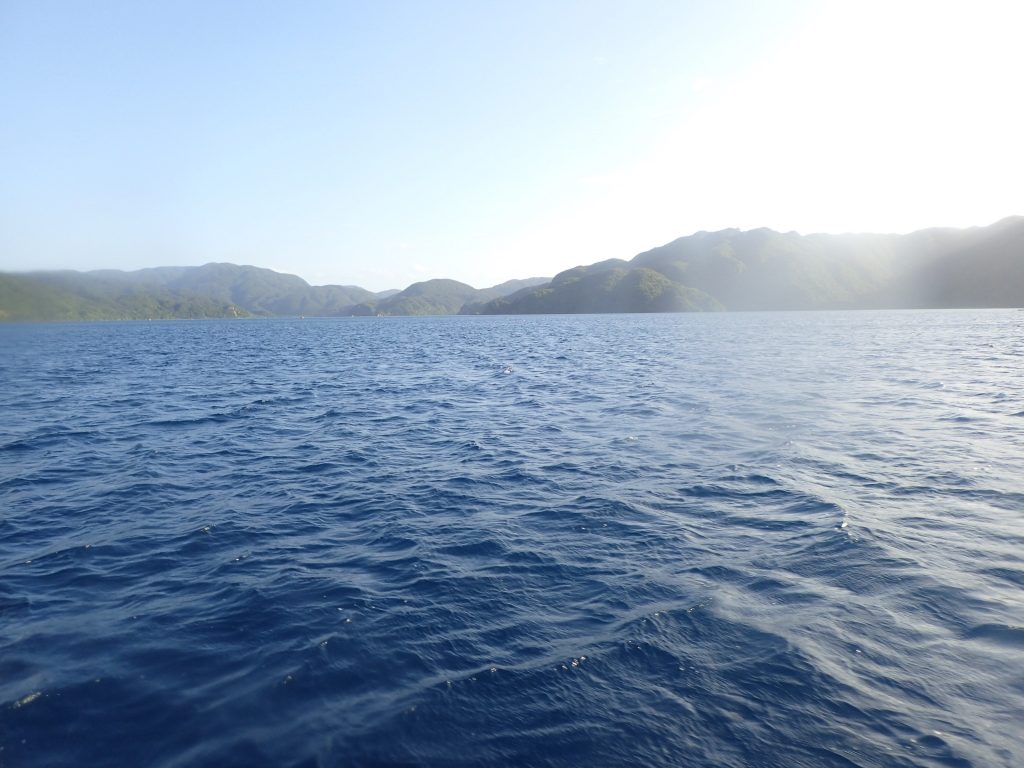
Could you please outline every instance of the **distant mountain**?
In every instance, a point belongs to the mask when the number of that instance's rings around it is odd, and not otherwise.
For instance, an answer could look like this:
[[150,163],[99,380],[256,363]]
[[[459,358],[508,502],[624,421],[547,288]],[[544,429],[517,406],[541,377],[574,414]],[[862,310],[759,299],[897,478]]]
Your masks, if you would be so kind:
[[377,301],[365,301],[353,308],[352,314],[363,315],[379,314],[386,315],[436,315],[457,314],[467,307],[481,306],[488,301],[507,295],[522,288],[547,283],[550,278],[530,278],[519,280],[511,280],[487,289],[476,289],[464,283],[448,279],[436,279],[415,283],[404,290]]
[[205,296],[189,294],[181,291],[158,286],[136,285],[92,273],[51,272],[24,275],[0,274],[0,320],[76,321],[81,320],[202,318],[247,317],[249,312],[228,302]]
[[928,229],[906,235],[851,234],[843,235],[780,233],[767,229],[700,232],[638,255],[628,262],[616,259],[559,273],[549,284],[524,290],[504,298],[468,307],[463,311],[486,314],[678,311],[696,309],[752,310],[988,306],[1024,306],[1024,217],[1011,217],[988,227],[965,229]]
[[0,320],[64,320],[245,317],[250,316],[324,316],[389,314],[394,315],[455,314],[468,302],[485,302],[529,285],[549,282],[549,278],[516,279],[482,291],[453,280],[430,280],[412,285],[402,291],[391,290],[374,293],[356,286],[311,286],[299,277],[262,268],[224,263],[212,263],[197,267],[158,267],[129,272],[106,270],[87,272],[62,271],[0,274]]
[[502,297],[510,295],[523,289],[540,285],[547,284],[552,279],[547,277],[535,277],[523,279],[512,279],[487,289],[482,289],[486,293],[490,293],[497,297]]
[[873,235],[818,235],[802,236],[794,232],[783,234],[767,229],[744,231],[730,229],[717,232],[700,232],[636,256],[631,264],[656,270],[671,280],[714,296],[725,308],[735,310],[768,310],[854,307],[889,284],[900,258],[893,237]]
[[451,279],[434,279],[413,284],[401,292],[373,303],[365,302],[360,306],[367,309],[366,314],[405,315],[437,315],[456,314],[463,305],[481,293],[471,286]]
[[621,260],[610,260],[585,267],[577,267],[556,275],[549,284],[523,289],[509,296],[495,299],[482,305],[470,305],[462,311],[466,314],[536,314],[561,313],[636,312],[667,312],[713,310],[722,308],[715,300],[703,292],[675,283],[656,271],[645,268],[630,268],[629,263]]
[[1024,307],[1024,217],[1017,216],[1002,220],[988,227],[963,230],[941,229],[925,230],[911,236],[922,242],[915,243],[914,254],[925,254],[894,280],[892,286],[882,294],[885,306],[942,307]]
[[253,314],[270,316],[291,315],[327,316],[346,313],[352,305],[376,297],[372,292],[356,286],[312,286],[297,276],[251,266],[240,266],[228,263],[211,263],[198,267],[145,269],[135,272],[104,273],[133,283],[164,287],[191,295],[201,295],[244,308]]
[[346,315],[355,303],[376,298],[376,294],[355,286],[311,286],[299,277],[261,268],[223,263],[211,263],[198,267],[158,267],[129,272],[103,270],[83,273],[66,271],[0,275],[0,319],[39,320],[182,318],[298,315]]
[[0,320],[60,320],[288,316],[569,313],[808,309],[1024,306],[1024,217],[1017,216],[987,226],[967,229],[928,229],[905,235],[851,234],[844,235],[781,233],[768,229],[699,232],[635,256],[632,260],[613,259],[564,271],[553,278],[516,279],[483,290],[449,279],[426,280],[399,291],[371,292],[355,286],[311,286],[299,277],[250,266],[214,262],[200,267],[166,267],[129,271],[0,273]]

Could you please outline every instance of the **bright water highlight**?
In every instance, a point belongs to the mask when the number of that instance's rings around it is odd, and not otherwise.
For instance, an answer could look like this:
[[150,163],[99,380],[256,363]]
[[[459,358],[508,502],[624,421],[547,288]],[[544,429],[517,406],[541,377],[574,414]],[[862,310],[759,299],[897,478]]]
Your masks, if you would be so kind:
[[624,316],[395,318],[1,326],[0,340],[0,766],[686,765],[691,766],[1024,766],[1024,312],[949,311]]

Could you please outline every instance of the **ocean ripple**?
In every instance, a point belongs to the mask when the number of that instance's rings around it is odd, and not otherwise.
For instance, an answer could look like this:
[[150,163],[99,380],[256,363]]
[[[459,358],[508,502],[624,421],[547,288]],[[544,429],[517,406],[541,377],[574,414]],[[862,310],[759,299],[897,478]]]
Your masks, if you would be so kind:
[[0,325],[3,419],[0,432],[0,765],[90,766],[357,765],[655,765],[806,767],[1018,766],[1024,763],[1023,444],[1014,403],[1024,400],[1014,312],[949,311],[630,316],[413,318],[24,325]]

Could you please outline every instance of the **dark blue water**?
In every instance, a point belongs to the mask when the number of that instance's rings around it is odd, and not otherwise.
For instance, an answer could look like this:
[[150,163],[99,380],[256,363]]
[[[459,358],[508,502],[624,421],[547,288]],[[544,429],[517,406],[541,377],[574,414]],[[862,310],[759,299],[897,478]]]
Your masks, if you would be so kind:
[[372,765],[1021,766],[1024,754],[1024,313],[1011,311],[305,320],[0,326],[0,766],[367,766]]

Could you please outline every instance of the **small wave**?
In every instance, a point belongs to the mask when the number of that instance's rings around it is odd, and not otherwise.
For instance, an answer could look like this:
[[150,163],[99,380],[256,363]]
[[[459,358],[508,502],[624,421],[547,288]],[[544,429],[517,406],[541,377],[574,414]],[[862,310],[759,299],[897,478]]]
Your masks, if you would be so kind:
[[1011,568],[1007,567],[987,567],[979,571],[983,574],[990,575],[1019,587],[1024,587],[1024,569]]
[[1024,649],[1024,626],[1014,626],[1002,624],[983,624],[971,628],[965,635],[967,639],[980,640],[1018,649]]
[[199,415],[170,418],[156,419],[145,423],[144,426],[150,426],[168,428],[184,428],[209,424],[222,424],[243,417],[243,413],[236,412],[221,412]]
[[[1007,414],[1024,395],[1013,361],[982,367],[963,357],[964,313],[431,319],[118,325],[54,327],[4,382],[0,518],[0,720],[10,734],[2,759],[19,764],[324,764],[813,766],[1015,765],[1022,762],[1018,680],[1006,672],[1024,649],[1018,434]],[[58,356],[67,370],[103,370],[88,380],[67,380],[39,392],[37,372]],[[1003,347],[1015,330],[994,322],[971,332]],[[515,374],[496,382],[505,360],[515,360]],[[945,388],[925,374],[941,370]]]

